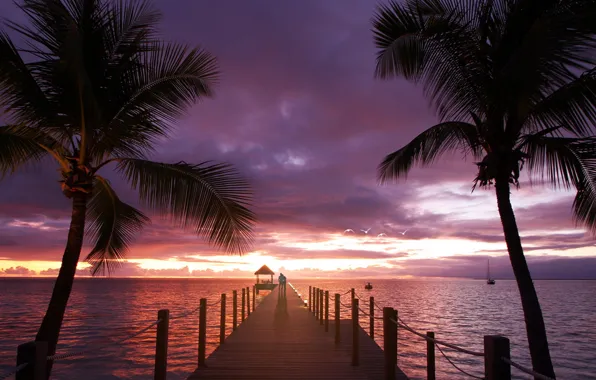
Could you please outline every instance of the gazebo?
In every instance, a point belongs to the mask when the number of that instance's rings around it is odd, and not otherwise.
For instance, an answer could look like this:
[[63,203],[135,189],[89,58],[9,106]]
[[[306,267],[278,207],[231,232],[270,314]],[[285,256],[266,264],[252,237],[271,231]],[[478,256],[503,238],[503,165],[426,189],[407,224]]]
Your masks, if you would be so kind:
[[[278,285],[274,283],[273,277],[275,273],[266,265],[264,265],[254,273],[256,276],[256,281],[255,288],[257,295],[259,292],[259,290],[272,290]],[[270,280],[266,279],[264,280],[260,280],[259,276],[266,276],[268,275],[270,276]]]

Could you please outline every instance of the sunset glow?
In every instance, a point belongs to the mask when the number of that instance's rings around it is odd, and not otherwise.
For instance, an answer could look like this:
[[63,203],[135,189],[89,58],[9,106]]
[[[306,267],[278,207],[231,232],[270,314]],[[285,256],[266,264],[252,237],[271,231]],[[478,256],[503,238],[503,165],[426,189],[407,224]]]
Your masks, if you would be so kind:
[[[444,156],[429,168],[416,168],[400,183],[378,186],[375,169],[385,155],[396,150],[437,121],[420,88],[402,81],[374,81],[374,55],[368,15],[373,14],[374,1],[349,5],[358,17],[339,16],[322,2],[298,7],[280,7],[274,12],[260,12],[255,5],[230,15],[224,4],[192,2],[157,3],[165,14],[164,37],[201,45],[218,57],[223,75],[215,97],[195,105],[178,124],[172,139],[160,144],[155,158],[166,162],[198,162],[209,160],[230,162],[253,183],[258,221],[253,249],[242,256],[220,252],[189,231],[183,231],[157,215],[151,215],[153,223],[137,236],[124,264],[113,276],[249,276],[262,265],[297,276],[400,277],[407,276],[484,276],[487,257],[496,276],[512,277],[493,189],[471,191],[476,165],[457,156]],[[70,220],[70,204],[60,191],[56,166],[51,162],[44,162],[0,181],[0,276],[55,276],[60,264]],[[520,189],[512,191],[512,201],[529,264],[538,277],[573,278],[596,272],[596,254],[593,235],[574,224],[571,214],[573,192],[539,187],[539,178],[530,179],[524,170]],[[123,200],[139,207],[138,197],[117,175],[107,174]],[[10,2],[1,2],[0,13],[19,22],[17,8]],[[319,14],[317,34],[302,20],[309,14]],[[88,275],[88,265],[81,261],[78,275]],[[260,41],[259,50],[247,49],[252,41]],[[188,14],[201,15],[199,23]],[[81,259],[90,251],[85,246]]]

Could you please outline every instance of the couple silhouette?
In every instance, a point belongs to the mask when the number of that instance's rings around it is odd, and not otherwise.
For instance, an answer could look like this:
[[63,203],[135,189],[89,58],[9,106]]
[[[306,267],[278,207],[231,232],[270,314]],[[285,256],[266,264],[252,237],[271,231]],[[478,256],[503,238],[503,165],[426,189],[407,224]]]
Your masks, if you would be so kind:
[[276,321],[280,321],[280,318],[286,319],[288,315],[287,308],[286,289],[287,279],[281,272],[278,279],[278,299],[276,309],[275,308]]
[[286,296],[286,284],[287,280],[283,273],[280,273],[278,280],[279,283],[278,288],[278,294],[279,298],[285,298]]

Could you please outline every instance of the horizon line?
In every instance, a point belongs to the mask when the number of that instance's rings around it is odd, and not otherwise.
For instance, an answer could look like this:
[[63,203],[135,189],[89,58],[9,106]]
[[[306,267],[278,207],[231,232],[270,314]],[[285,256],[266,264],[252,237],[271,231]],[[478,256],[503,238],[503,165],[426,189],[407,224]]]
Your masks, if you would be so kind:
[[[485,281],[487,278],[452,276],[416,276],[411,275],[407,276],[385,277],[331,277],[309,276],[303,276],[295,277],[296,280],[314,279],[325,280],[358,280],[367,281],[371,279],[380,280],[419,280],[430,279],[435,280],[439,279],[458,280]],[[229,280],[255,279],[249,276],[245,277],[237,276],[230,277],[216,276],[96,276],[78,275],[74,279],[100,279],[104,280],[115,279],[206,279]],[[43,275],[34,275],[2,274],[0,279],[55,279],[57,276]],[[537,277],[532,280],[547,281],[596,281],[596,277],[592,278],[559,278]],[[499,281],[516,281],[515,278],[493,278]]]

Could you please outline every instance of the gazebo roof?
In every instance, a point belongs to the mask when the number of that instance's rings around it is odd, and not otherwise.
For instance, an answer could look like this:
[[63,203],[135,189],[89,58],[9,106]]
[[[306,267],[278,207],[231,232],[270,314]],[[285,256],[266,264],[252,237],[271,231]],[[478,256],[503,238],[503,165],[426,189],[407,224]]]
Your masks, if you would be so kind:
[[272,275],[276,274],[266,265],[263,265],[263,266],[253,274],[257,275]]

